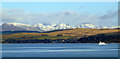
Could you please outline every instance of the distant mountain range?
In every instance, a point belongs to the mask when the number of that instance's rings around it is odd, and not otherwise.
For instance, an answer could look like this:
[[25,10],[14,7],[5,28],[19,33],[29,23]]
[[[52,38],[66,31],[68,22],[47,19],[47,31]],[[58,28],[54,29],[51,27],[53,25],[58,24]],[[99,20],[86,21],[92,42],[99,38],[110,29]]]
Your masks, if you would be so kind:
[[76,27],[73,27],[68,24],[60,23],[62,24],[58,24],[44,25],[40,23],[38,24],[31,25],[20,23],[5,23],[0,26],[2,29],[1,31],[38,31],[42,32],[56,30],[65,29],[69,29],[82,28],[94,28],[98,29],[111,28],[111,29],[116,28],[120,28],[120,26],[113,26],[109,27],[103,26],[97,26],[89,23],[85,23],[81,25],[77,25]]

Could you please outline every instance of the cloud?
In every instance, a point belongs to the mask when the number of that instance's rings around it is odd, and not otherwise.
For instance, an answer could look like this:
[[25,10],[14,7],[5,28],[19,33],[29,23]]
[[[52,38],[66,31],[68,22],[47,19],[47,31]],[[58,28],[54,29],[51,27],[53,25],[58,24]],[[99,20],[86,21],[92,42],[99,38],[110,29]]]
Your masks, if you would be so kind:
[[99,17],[101,19],[110,19],[116,17],[118,15],[118,11],[109,11],[109,12]]
[[[33,24],[39,23],[48,24],[55,24],[64,23],[69,24],[74,26],[75,25],[81,24],[87,22],[94,23],[92,24],[97,24],[100,22],[98,21],[103,22],[101,21],[99,20],[104,19],[111,17],[113,17],[117,14],[114,12],[115,13],[111,12],[112,15],[109,16],[109,14],[104,14],[106,15],[101,16],[98,14],[89,14],[76,12],[69,10],[57,12],[47,13],[41,13],[27,12],[23,10],[18,9],[14,9],[12,10],[3,10],[3,15],[2,13],[3,18],[2,19],[3,23],[10,22],[16,22],[20,23]],[[105,25],[104,23],[103,25]]]

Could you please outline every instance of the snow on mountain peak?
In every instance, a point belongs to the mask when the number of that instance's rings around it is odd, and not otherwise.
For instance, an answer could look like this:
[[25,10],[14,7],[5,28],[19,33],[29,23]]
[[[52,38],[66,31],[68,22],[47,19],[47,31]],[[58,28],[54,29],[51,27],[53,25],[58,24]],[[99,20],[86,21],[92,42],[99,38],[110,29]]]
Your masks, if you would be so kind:
[[40,23],[36,24],[33,25],[36,27],[43,27],[44,25]]
[[40,28],[45,31],[55,30],[60,29],[66,29],[71,28],[71,26],[67,26],[69,25],[63,23],[59,24],[57,24],[45,25],[38,23],[40,24],[36,24],[33,26]]
[[29,31],[37,31],[37,30],[34,26],[26,24],[20,23],[5,23],[8,25],[12,25],[16,27],[22,28]]
[[92,24],[84,23],[86,24],[79,25],[76,27],[81,28],[96,28],[96,26]]
[[109,27],[112,28],[120,28],[120,26],[111,26],[113,27]]
[[4,23],[7,24],[3,26],[5,27],[9,25],[9,28],[13,26],[10,26],[12,25],[16,27],[18,27],[26,30],[33,31],[48,31],[62,29],[69,29],[82,28],[95,28],[99,29],[106,28],[120,28],[120,26],[113,26],[109,27],[103,26],[99,26],[88,23],[84,23],[80,25],[78,25],[75,27],[73,27],[68,24],[66,24],[62,23],[58,24],[44,25],[40,23],[32,25],[25,24],[19,23]]
[[74,27],[72,27],[67,24],[62,23],[57,25],[56,24],[56,29],[70,29]]
[[9,25],[20,26],[31,26],[31,25],[20,23],[6,23]]
[[56,26],[58,24],[53,24],[50,26]]
[[76,26],[78,27],[76,28],[95,28],[99,29],[106,28],[110,28],[105,26],[100,26],[94,25],[90,23],[85,23],[81,25]]

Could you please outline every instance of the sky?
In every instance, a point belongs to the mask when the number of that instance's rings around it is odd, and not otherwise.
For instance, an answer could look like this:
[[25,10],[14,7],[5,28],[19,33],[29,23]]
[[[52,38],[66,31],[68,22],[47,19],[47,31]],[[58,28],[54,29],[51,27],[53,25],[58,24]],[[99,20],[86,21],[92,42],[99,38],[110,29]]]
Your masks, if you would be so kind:
[[117,20],[118,16],[117,14],[118,12],[118,3],[116,2],[3,2],[2,5],[2,22],[5,23],[13,22],[29,24],[34,24],[38,23],[47,24],[58,24],[62,23],[69,24],[74,26],[79,25],[83,23],[91,23],[97,25],[110,26],[119,24],[118,23],[118,18]]

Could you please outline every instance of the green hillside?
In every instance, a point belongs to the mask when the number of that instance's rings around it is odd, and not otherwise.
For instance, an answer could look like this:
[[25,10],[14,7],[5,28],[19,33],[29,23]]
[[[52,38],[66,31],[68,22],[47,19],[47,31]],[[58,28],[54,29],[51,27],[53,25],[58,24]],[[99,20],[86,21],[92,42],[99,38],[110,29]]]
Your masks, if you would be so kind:
[[120,37],[118,36],[119,32],[118,34],[118,29],[88,29],[82,28],[78,28],[76,29],[63,30],[59,31],[53,31],[41,33],[36,33],[34,32],[30,33],[32,32],[28,33],[23,32],[21,33],[17,33],[2,35],[2,42],[5,43],[96,43],[100,41],[104,41],[108,43],[116,43],[120,42],[120,40],[116,38]]

